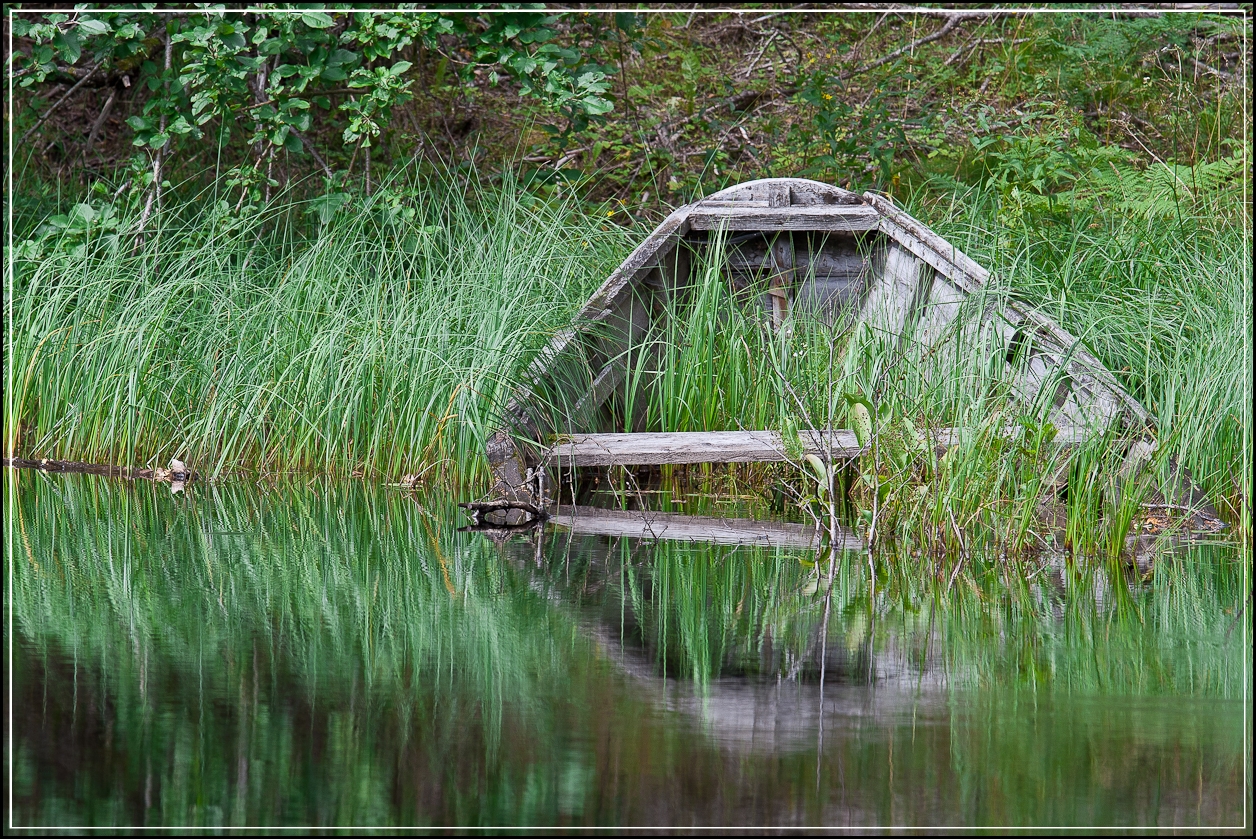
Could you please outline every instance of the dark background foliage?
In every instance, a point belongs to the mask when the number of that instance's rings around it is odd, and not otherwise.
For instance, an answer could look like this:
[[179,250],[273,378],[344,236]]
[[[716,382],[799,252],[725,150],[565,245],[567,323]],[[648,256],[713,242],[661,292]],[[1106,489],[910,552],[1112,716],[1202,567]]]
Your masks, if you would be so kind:
[[13,38],[14,124],[20,192],[30,198],[76,200],[88,191],[151,206],[166,185],[224,176],[241,213],[293,184],[320,195],[370,194],[387,168],[407,160],[467,167],[482,177],[513,168],[539,193],[576,183],[590,200],[616,199],[620,221],[646,217],[732,182],[754,177],[802,174],[847,186],[891,191],[921,177],[992,182],[1016,196],[1103,195],[1102,179],[1123,167],[1184,166],[1239,160],[1250,140],[1241,83],[1250,66],[1250,16],[1148,9],[1054,14],[972,12],[956,9],[902,11],[871,6],[844,12],[796,12],[764,7],[730,11],[495,11],[378,13],[300,10],[285,6],[257,11],[112,12],[101,8],[6,15]]

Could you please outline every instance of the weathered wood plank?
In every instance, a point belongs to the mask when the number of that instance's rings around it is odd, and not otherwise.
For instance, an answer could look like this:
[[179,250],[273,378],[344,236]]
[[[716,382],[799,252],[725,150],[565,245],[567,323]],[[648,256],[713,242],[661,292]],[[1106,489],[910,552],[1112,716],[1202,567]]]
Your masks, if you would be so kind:
[[801,179],[789,179],[791,202],[793,206],[807,206],[841,204],[856,205],[862,203],[858,194],[818,182]]
[[917,303],[923,274],[928,268],[927,264],[910,251],[895,243],[875,259],[871,286],[866,295],[859,317],[876,334],[882,337],[890,349],[897,350],[902,336]]
[[796,206],[805,206],[831,204],[858,204],[863,203],[859,195],[844,189],[820,182],[803,178],[767,178],[747,182],[726,188],[703,200],[724,202],[737,201],[756,202],[769,200],[769,191],[774,188],[779,189],[783,187],[788,190],[788,200],[784,203]]
[[790,189],[788,185],[781,182],[778,181],[767,184],[767,198],[768,206],[772,208],[782,208],[790,206]]
[[[787,460],[785,447],[778,431],[726,431],[722,432],[684,432],[628,434],[578,434],[557,443],[547,452],[547,460],[563,467],[761,462],[783,462]],[[860,450],[853,433],[848,431],[834,431],[832,435],[834,457],[856,456]],[[811,446],[811,450],[818,454],[821,446]]]
[[[546,461],[564,468],[610,466],[674,465],[708,463],[784,462],[789,460],[779,431],[724,431],[718,432],[618,433],[579,434],[561,439],[546,452]],[[837,460],[857,457],[862,451],[852,431],[839,429],[827,432],[801,431],[799,445],[803,452]],[[944,428],[931,435],[934,445],[945,447],[959,444],[974,433],[966,429]],[[1059,430],[1055,442],[1060,445],[1075,445],[1088,437],[1089,429],[1066,426]],[[1001,430],[1001,434],[1010,437],[1018,433],[1018,427],[1010,426]]]
[[935,346],[949,331],[960,311],[964,296],[955,286],[941,276],[935,276],[930,284],[927,295],[918,313],[918,319],[913,333],[916,340],[929,347]]
[[[645,539],[663,539],[721,544],[814,549],[822,544],[822,536],[814,526],[792,523],[687,515],[649,511],[622,511],[583,506],[560,506],[551,513],[548,522],[578,534],[584,534]],[[840,528],[838,549],[864,550],[864,543],[854,531]]]
[[[1105,424],[1123,413],[1133,426],[1150,422],[1150,417],[1142,406],[1126,392],[1121,384],[1079,340],[1050,319],[1038,312],[1009,302],[1003,308],[1002,316],[1014,327],[1032,331],[1042,352],[1049,352],[1051,357],[1038,360],[1043,369],[1029,377],[1036,382],[1063,381],[1065,373],[1071,384],[1072,407],[1058,405],[1055,414],[1062,420],[1092,424]],[[882,215],[881,230],[937,270],[963,292],[972,294],[981,290],[990,277],[989,272],[953,245],[895,206],[887,199],[874,193],[864,193],[864,200]],[[1046,375],[1046,371],[1067,363],[1067,370],[1056,376]],[[1038,394],[1026,391],[1025,396],[1031,398]]]
[[1067,360],[1069,374],[1080,403],[1103,401],[1107,413],[1114,404],[1125,415],[1130,426],[1150,425],[1153,421],[1152,417],[1137,400],[1128,394],[1119,380],[1079,340],[1050,319],[1040,313],[1014,303],[1010,303],[1003,308],[1003,317],[1012,325],[1035,336],[1039,346],[1055,355],[1059,361]]
[[793,239],[791,233],[784,233],[777,236],[771,247],[771,253],[774,270],[769,282],[769,298],[773,328],[779,330],[790,316],[794,286],[794,267],[795,259]]
[[880,229],[908,250],[946,276],[963,291],[970,293],[979,289],[989,277],[989,272],[953,245],[898,208],[890,200],[870,192],[864,194],[864,200],[878,212],[881,220]]
[[691,207],[685,206],[676,210],[632,252],[589,299],[575,320],[578,326],[581,321],[596,320],[604,316],[623,291],[645,275],[679,243],[680,238],[689,229],[688,218]]
[[831,205],[771,208],[708,207],[699,202],[690,212],[688,221],[692,230],[707,230],[724,229],[732,231],[752,230],[775,231],[795,231],[864,232],[878,229],[881,219],[875,209],[856,205]]
[[[529,366],[525,384],[503,408],[501,427],[491,435],[486,445],[486,454],[495,479],[493,495],[530,502],[534,496],[531,485],[535,456],[520,446],[517,440],[537,441],[547,429],[553,430],[553,419],[542,416],[545,412],[535,391],[549,380],[552,372],[562,366],[587,363],[582,342],[592,327],[606,320],[614,320],[622,308],[622,299],[674,249],[688,228],[689,206],[676,210],[636,248],[589,299],[570,327],[557,333]],[[592,412],[600,403],[595,399],[577,400],[583,412]]]

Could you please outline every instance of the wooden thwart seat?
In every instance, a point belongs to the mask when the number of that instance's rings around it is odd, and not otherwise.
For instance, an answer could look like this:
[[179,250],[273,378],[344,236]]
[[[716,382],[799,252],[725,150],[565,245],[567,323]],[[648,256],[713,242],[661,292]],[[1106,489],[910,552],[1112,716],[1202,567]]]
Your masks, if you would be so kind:
[[[719,431],[713,432],[628,433],[596,433],[567,435],[546,450],[544,464],[565,468],[714,463],[785,462],[791,459],[779,431]],[[852,430],[817,431],[805,430],[799,433],[798,449],[804,454],[812,454],[826,460],[831,456],[836,461],[858,457],[863,451]],[[957,444],[973,433],[964,429],[945,428],[931,435],[932,445],[945,448]],[[1053,442],[1058,445],[1074,445],[1086,438],[1085,428],[1068,427],[1057,433]],[[1010,427],[1003,430],[1003,436],[1010,436],[1017,431]]]

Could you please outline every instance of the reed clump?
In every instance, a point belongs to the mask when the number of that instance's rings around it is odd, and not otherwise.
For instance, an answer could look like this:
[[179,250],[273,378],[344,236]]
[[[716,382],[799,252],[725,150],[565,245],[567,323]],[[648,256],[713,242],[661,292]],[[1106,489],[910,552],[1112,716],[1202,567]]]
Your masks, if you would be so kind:
[[485,474],[481,444],[521,362],[560,328],[630,246],[624,231],[579,214],[572,203],[538,201],[508,180],[490,190],[464,185],[451,176],[425,178],[401,172],[371,197],[280,201],[244,218],[211,195],[197,195],[156,215],[142,243],[132,247],[133,220],[96,212],[90,223],[32,241],[15,263],[10,314],[13,330],[5,406],[5,454],[126,464],[163,463],[172,456],[191,462],[203,475],[243,469],[269,473],[289,470],[393,477],[408,473],[470,483]]

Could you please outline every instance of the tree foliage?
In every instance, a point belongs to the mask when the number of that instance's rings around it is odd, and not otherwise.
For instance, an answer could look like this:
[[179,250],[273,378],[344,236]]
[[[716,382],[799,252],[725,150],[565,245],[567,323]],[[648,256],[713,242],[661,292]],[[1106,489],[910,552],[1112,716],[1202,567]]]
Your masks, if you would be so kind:
[[397,106],[411,98],[416,81],[413,59],[420,50],[442,56],[435,84],[449,75],[466,78],[488,67],[494,79],[515,84],[522,95],[535,98],[559,119],[549,130],[562,137],[604,118],[613,109],[607,68],[594,60],[600,40],[636,29],[635,15],[615,15],[615,29],[595,26],[577,42],[555,26],[562,15],[530,10],[461,14],[407,10],[386,13],[281,8],[271,3],[246,12],[214,8],[179,12],[78,10],[68,13],[12,14],[10,27],[19,45],[9,60],[19,88],[30,89],[56,82],[78,85],[94,75],[143,93],[142,105],[126,119],[135,145],[159,159],[183,142],[202,141],[208,132],[219,145],[241,138],[253,152],[254,179],[276,149],[317,154],[302,138],[316,119],[336,124],[341,142],[356,149],[370,149],[387,127]]

